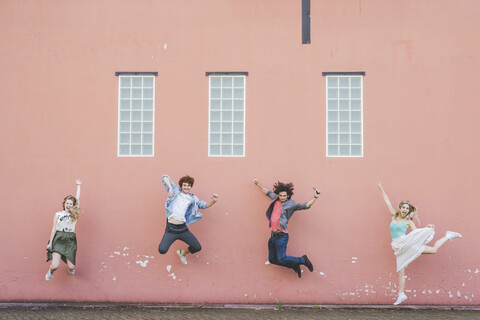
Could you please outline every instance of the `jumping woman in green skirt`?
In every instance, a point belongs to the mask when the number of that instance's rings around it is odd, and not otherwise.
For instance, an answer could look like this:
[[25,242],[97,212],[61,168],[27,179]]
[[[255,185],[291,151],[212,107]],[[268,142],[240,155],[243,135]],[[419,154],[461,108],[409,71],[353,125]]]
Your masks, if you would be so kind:
[[55,213],[52,231],[47,247],[47,262],[53,260],[45,277],[46,281],[50,281],[53,276],[53,274],[60,264],[60,260],[62,260],[67,264],[69,272],[72,276],[75,272],[75,261],[77,246],[75,231],[75,225],[78,220],[80,212],[79,204],[81,185],[81,181],[77,179],[76,182],[77,187],[76,198],[70,195],[65,198],[62,205],[63,211]]

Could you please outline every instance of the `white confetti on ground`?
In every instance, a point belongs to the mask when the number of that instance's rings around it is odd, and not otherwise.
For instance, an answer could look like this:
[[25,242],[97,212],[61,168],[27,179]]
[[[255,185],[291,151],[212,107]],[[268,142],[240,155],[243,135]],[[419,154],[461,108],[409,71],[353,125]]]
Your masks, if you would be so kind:
[[172,267],[172,265],[167,265],[166,268],[167,272],[170,272]]

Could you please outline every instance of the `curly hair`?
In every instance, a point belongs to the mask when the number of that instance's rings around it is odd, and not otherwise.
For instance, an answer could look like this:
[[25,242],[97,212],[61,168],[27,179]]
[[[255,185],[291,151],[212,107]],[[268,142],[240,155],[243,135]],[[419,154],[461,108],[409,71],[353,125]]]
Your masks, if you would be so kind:
[[68,196],[64,198],[64,200],[62,204],[62,209],[65,210],[65,204],[67,200],[71,200],[73,203],[73,207],[69,209],[70,216],[71,222],[74,222],[78,220],[80,213],[80,208],[78,207],[78,203],[77,199],[73,196],[72,195],[68,195]]
[[279,193],[284,191],[287,192],[288,199],[290,199],[293,194],[294,187],[293,183],[284,183],[279,181],[273,185],[273,192],[278,195],[279,195]]
[[189,183],[192,188],[194,183],[194,178],[188,175],[185,176],[181,177],[178,183],[179,187],[181,188],[183,184],[184,183]]

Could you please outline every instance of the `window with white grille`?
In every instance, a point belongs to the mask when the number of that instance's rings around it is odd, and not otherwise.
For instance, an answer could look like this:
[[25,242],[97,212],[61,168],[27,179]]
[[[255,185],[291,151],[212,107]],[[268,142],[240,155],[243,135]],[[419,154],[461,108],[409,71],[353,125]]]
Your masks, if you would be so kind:
[[224,75],[209,75],[209,128],[208,155],[212,157],[245,157],[245,94],[246,76],[242,75],[238,76]]
[[143,76],[127,75],[119,75],[118,122],[118,157],[152,157],[154,154],[154,122],[155,100],[155,77],[152,75]]
[[363,76],[326,75],[327,92],[326,96],[327,102],[327,157],[363,157]]

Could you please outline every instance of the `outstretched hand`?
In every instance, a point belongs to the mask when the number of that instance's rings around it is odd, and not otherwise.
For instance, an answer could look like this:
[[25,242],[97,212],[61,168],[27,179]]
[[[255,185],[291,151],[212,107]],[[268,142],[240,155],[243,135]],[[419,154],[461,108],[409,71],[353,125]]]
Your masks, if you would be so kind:
[[380,182],[378,180],[377,185],[379,188],[379,189],[383,191],[383,188]]
[[211,198],[212,198],[212,200],[216,202],[217,200],[218,202],[218,199],[219,195],[217,194],[213,194]]
[[258,179],[255,178],[253,181],[255,185],[258,185],[259,182]]
[[81,186],[82,184],[81,180],[80,179],[76,179],[76,184],[77,186]]
[[317,198],[320,194],[322,192],[315,187],[313,187],[313,190],[315,191],[315,195]]

